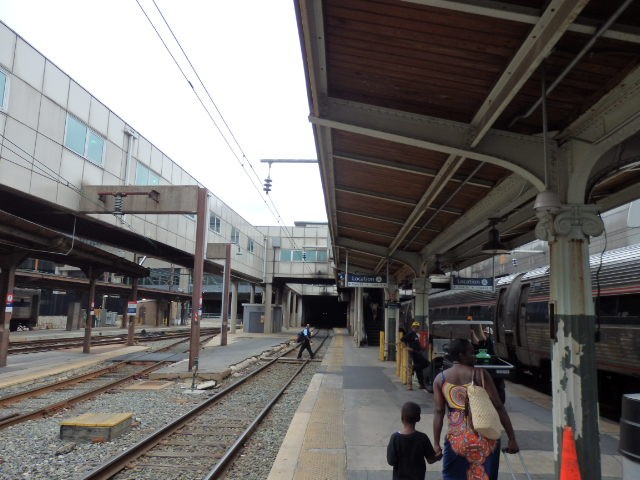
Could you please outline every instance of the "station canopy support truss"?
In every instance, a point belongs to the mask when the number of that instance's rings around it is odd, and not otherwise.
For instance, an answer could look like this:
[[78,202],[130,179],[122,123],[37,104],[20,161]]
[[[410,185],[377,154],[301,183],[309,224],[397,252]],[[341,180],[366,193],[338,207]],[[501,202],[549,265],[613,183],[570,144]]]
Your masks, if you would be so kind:
[[[595,203],[602,212],[637,198],[640,170],[635,165],[640,147],[640,6],[639,2],[598,0],[587,1],[389,0],[296,0],[296,9],[306,73],[311,120],[313,127],[337,268],[365,272],[388,272],[397,279],[424,274],[435,266],[436,258],[460,268],[488,257],[482,250],[490,227],[498,228],[501,242],[513,249],[534,239],[537,220],[533,207],[537,194],[549,188],[557,192],[563,203]],[[542,103],[546,106],[546,130],[542,120]]]

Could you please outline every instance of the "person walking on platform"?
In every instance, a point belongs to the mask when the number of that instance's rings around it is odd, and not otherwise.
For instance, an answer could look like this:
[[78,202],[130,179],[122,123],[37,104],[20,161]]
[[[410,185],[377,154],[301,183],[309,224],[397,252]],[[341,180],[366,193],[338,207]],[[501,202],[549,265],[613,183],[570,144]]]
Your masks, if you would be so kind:
[[442,452],[436,454],[431,442],[426,434],[415,429],[415,425],[420,419],[421,410],[419,405],[413,402],[406,402],[402,407],[401,412],[402,430],[392,434],[387,447],[387,461],[393,468],[393,480],[424,480],[426,472],[425,458],[431,465],[442,458]]
[[[427,361],[421,346],[419,337],[417,332],[418,332],[421,326],[419,322],[414,321],[411,326],[411,331],[402,337],[401,341],[407,346],[413,364],[413,368],[418,380],[420,389],[425,389],[423,371],[428,365]],[[412,382],[410,382],[409,389],[412,389]]]
[[303,330],[299,333],[300,348],[297,357],[299,360],[302,356],[303,350],[306,349],[308,350],[311,359],[314,359],[314,354],[311,348],[311,331],[310,326],[308,323]]
[[449,424],[448,432],[445,439],[442,476],[443,480],[465,480],[471,478],[497,480],[498,474],[500,452],[499,441],[489,439],[476,433],[470,425],[467,408],[467,388],[474,378],[474,384],[483,385],[498,413],[502,425],[508,437],[507,453],[517,453],[519,448],[510,419],[499,397],[493,379],[482,369],[474,369],[475,353],[472,343],[466,339],[456,339],[449,343],[449,355],[454,365],[438,375],[434,381],[434,417],[433,421],[435,453],[441,452],[441,436],[446,405]]

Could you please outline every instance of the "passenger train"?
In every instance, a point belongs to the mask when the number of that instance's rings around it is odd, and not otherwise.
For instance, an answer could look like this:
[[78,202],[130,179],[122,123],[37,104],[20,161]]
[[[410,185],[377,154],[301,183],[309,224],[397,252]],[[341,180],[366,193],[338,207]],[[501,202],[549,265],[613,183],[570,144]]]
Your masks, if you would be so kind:
[[[495,292],[487,292],[468,290],[452,290],[436,293],[429,297],[429,321],[448,319],[463,319],[492,320],[494,324],[494,341],[497,355],[515,365],[517,375],[531,374],[544,381],[550,380],[550,337],[548,301],[549,297],[549,266],[530,271],[497,278]],[[622,394],[640,391],[640,243],[591,256],[590,262],[597,332],[596,348],[599,388],[600,393],[606,392],[618,402]]]

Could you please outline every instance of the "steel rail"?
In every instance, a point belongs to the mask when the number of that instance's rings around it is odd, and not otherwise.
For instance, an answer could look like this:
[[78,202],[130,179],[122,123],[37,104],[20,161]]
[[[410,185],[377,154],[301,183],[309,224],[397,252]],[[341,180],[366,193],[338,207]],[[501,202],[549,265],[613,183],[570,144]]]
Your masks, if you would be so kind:
[[88,474],[81,480],[106,480],[111,478],[126,467],[130,463],[142,456],[162,440],[179,429],[203,411],[207,409],[231,392],[278,361],[278,358],[274,358],[261,367],[230,385],[203,402],[197,405],[187,412],[151,434],[130,448],[119,455],[113,458]]
[[[182,415],[143,439],[126,451],[106,462],[85,476],[80,480],[106,480],[111,478],[137,459],[141,457],[168,436],[172,434],[237,388],[280,360],[285,355],[296,349],[296,345],[279,356],[270,360],[264,365],[219,392]],[[296,375],[308,364],[310,360],[306,360],[297,372]],[[292,379],[286,384],[289,385]],[[234,442],[240,444],[243,442]]]
[[[171,362],[170,358],[160,362],[156,362],[152,365],[127,376],[94,389],[45,407],[23,414],[12,414],[0,419],[0,429],[35,418],[40,418],[63,408],[93,397],[111,389],[136,377],[141,375],[145,375]],[[85,376],[90,376],[93,372],[73,378],[68,381],[43,386],[15,396],[0,398],[0,404],[7,400],[11,403],[14,403],[14,397],[19,397],[34,396],[34,393],[43,393],[47,391],[61,389],[67,385],[77,383],[76,379]],[[136,361],[141,361],[145,354],[141,354],[140,356],[97,371],[103,373],[107,372],[112,369]],[[184,339],[178,342],[158,350],[158,351],[167,350],[176,346],[185,341]],[[204,343],[215,336],[215,334],[202,339],[200,343]]]
[[308,364],[310,360],[307,360],[300,366],[283,387],[271,400],[256,417],[219,460],[217,464],[207,473],[203,480],[214,480],[219,478],[226,470],[227,464],[234,459],[238,452],[257,427],[293,381],[302,371]]
[[144,375],[165,365],[170,362],[162,361],[143,369],[132,374],[97,388],[44,407],[31,412],[4,419],[0,423],[0,429],[29,420],[46,416],[68,406],[75,404],[109,390],[138,376]]

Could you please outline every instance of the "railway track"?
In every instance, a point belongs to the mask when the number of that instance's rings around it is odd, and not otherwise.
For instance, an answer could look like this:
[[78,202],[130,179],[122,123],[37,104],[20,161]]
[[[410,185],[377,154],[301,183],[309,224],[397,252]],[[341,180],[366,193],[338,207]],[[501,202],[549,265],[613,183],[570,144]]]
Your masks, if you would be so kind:
[[[135,358],[83,374],[0,398],[0,429],[26,421],[50,415],[60,410],[87,400],[137,378],[143,377],[156,370],[172,362],[171,357],[163,361],[154,362],[150,365],[132,365],[132,362],[144,362],[144,353]],[[178,347],[190,338],[186,338],[155,351],[157,352],[169,351]],[[200,344],[204,344],[212,338],[215,334],[209,334],[202,337]],[[182,348],[176,355],[184,353]]]
[[[305,368],[310,360],[293,361],[285,356],[297,351],[297,345],[193,408],[188,412],[150,435],[126,451],[91,472],[82,480],[93,480],[114,478],[119,480],[148,478],[210,480],[220,478],[235,456],[288,387]],[[327,337],[323,337],[315,352],[319,351]],[[231,408],[237,405],[244,406],[241,410]],[[228,413],[235,410],[235,415]]]
[[[82,347],[84,341],[83,337],[68,337],[66,338],[26,340],[22,341],[11,341],[9,348],[9,354],[32,353],[62,349]],[[134,340],[139,343],[158,341],[173,338],[184,338],[190,336],[190,331],[186,330],[184,331],[167,331],[160,334],[155,333],[151,334],[145,334],[139,333],[135,335]],[[127,334],[122,335],[108,335],[92,336],[91,341],[92,346],[120,344],[127,340]],[[220,332],[220,328],[210,328],[206,329],[201,329],[201,335],[206,335]]]

